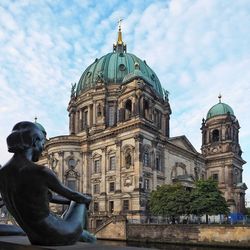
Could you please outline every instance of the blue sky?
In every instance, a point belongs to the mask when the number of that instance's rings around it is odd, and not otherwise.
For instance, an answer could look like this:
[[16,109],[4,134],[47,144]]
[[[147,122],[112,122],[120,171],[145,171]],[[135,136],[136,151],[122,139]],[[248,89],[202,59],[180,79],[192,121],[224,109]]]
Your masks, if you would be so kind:
[[[157,74],[162,84],[170,93],[170,103],[172,108],[171,125],[171,136],[175,136],[185,134],[199,152],[201,144],[200,124],[210,107],[218,102],[218,94],[222,93],[222,101],[230,105],[233,109],[241,126],[240,133],[240,142],[243,152],[243,158],[248,162],[244,167],[244,179],[250,190],[250,117],[249,113],[250,97],[250,0],[212,0],[132,1],[105,0],[101,1],[31,0],[6,1],[1,0],[0,5],[0,150],[0,164],[4,164],[11,156],[7,151],[5,139],[16,122],[23,120],[33,120],[36,115],[39,121],[46,128],[49,137],[68,133],[68,115],[66,110],[70,95],[71,83],[78,81],[85,68],[97,58],[112,51],[112,45],[117,39],[117,22],[120,17],[124,19],[122,26],[124,40],[127,44],[128,52],[133,53],[147,62]],[[247,200],[250,201],[250,191],[247,191]]]

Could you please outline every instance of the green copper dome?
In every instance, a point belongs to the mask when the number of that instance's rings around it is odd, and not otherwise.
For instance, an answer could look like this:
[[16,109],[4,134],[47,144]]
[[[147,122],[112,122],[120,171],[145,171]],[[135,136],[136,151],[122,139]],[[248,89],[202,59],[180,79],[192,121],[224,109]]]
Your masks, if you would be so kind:
[[45,137],[46,137],[47,134],[45,129],[41,124],[37,122],[37,118],[35,118],[35,120],[34,124],[38,127],[40,131],[44,133]]
[[233,109],[228,105],[224,103],[219,102],[219,103],[215,105],[211,108],[210,109],[207,114],[207,119],[217,116],[221,115],[225,115],[229,113],[230,115],[234,115]]
[[126,53],[126,45],[123,43],[121,35],[120,26],[119,28],[118,36],[118,40],[114,47],[112,53],[109,53],[96,60],[89,66],[87,68],[82,75],[78,83],[76,91],[77,97],[83,91],[87,89],[95,86],[98,82],[102,82],[107,85],[112,84],[123,84],[137,78],[141,78],[149,85],[163,98],[163,90],[160,82],[154,71],[148,66],[146,62],[142,60],[133,54],[129,53]]

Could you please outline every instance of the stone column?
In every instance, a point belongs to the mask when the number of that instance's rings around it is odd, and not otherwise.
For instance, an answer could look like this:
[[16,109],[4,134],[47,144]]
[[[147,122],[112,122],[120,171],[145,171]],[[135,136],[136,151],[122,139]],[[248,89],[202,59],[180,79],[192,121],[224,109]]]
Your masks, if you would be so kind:
[[69,134],[72,134],[72,120],[73,116],[72,118],[72,112],[70,112],[68,116],[69,116]]
[[84,174],[82,179],[83,183],[82,190],[83,188],[83,192],[89,193],[93,193],[92,192],[90,184],[92,169],[92,153],[88,151],[86,151],[82,153],[82,167]]
[[79,112],[77,109],[75,117],[75,129],[76,133],[79,133]]
[[65,171],[64,166],[64,151],[60,151],[59,153],[58,151],[60,166],[61,164],[61,171],[59,171],[58,175],[59,179],[60,179],[63,181],[61,182],[65,184],[65,180],[64,175]]
[[[106,146],[103,146],[102,151],[101,166],[101,183],[103,184],[102,188],[101,193],[103,192],[107,193],[108,183],[106,181],[106,162],[107,162],[106,158],[107,152],[106,153],[107,149]],[[104,186],[104,190],[103,188]]]
[[144,119],[144,98],[142,95],[139,100],[139,113],[140,117],[143,117]]
[[121,192],[122,188],[122,182],[121,175],[122,163],[122,159],[121,148],[122,142],[120,140],[116,140],[116,168],[115,173],[116,171],[116,184],[115,184],[117,188],[117,192],[119,189]]
[[79,112],[79,131],[82,131],[83,129],[83,112],[82,108]]
[[118,108],[118,104],[116,100],[114,103],[114,125],[118,124],[117,123],[117,116]]
[[85,172],[83,169],[83,152],[78,152],[78,157],[81,159],[79,160],[77,165],[80,167],[78,167],[79,171],[79,175],[81,176],[78,177],[79,181],[78,184],[79,182],[79,191],[83,193],[84,192],[83,189],[84,178],[86,173]]
[[166,131],[165,129],[166,133],[166,137],[167,137],[171,136],[169,134],[169,119],[170,121],[169,116],[167,113],[165,120],[165,122],[166,126],[165,124],[166,128],[165,126]]
[[96,126],[96,124],[97,110],[96,101],[94,101],[93,104],[93,126]]
[[220,171],[221,177],[221,183],[224,184],[225,184],[225,167],[224,165],[221,169],[221,173]]
[[[153,147],[151,156],[152,158],[151,160],[152,164],[153,175],[152,182],[152,189],[155,189],[157,185],[157,173],[156,164],[157,150],[158,140],[157,142],[156,140],[152,142],[152,149]],[[159,163],[160,165],[160,162]]]
[[135,139],[135,144],[134,161],[134,172],[136,177],[135,182],[135,188],[138,189],[140,188],[139,183],[140,185],[140,177],[142,177],[143,172],[142,165],[143,167],[142,160],[143,154],[142,150],[143,146],[143,136],[141,135],[137,135],[133,138]]
[[70,129],[69,127],[70,133],[71,134],[75,134],[75,111],[71,111],[70,115],[69,113],[70,119],[70,127],[69,125]]

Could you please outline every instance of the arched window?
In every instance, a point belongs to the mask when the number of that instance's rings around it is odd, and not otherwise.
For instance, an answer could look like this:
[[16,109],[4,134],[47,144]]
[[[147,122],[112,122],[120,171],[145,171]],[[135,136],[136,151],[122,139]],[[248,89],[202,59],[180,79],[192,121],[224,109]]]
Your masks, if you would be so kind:
[[86,107],[83,111],[83,126],[82,126],[84,130],[88,125],[89,124],[88,117],[88,110]]
[[130,99],[126,101],[125,106],[125,120],[127,120],[131,118],[132,112],[132,103]]
[[113,155],[109,157],[109,170],[115,170],[116,168],[116,157]]
[[156,169],[157,171],[161,171],[162,170],[161,167],[161,160],[159,155],[157,155],[156,160]]
[[144,106],[143,104],[144,112],[144,117],[147,119],[149,119],[149,102],[146,100],[144,100]]
[[94,165],[93,168],[94,166],[93,171],[95,173],[100,173],[100,159],[95,159],[94,161]]
[[109,104],[108,111],[108,120],[109,126],[114,126],[115,124],[115,108],[113,104]]
[[124,167],[128,169],[134,165],[134,147],[131,145],[124,145],[122,149],[123,155],[122,159],[123,163],[122,162],[123,166]]
[[92,158],[92,174],[102,173],[101,172],[101,155],[100,155],[96,153],[95,153]]
[[207,138],[206,140],[207,136],[207,132],[205,130],[202,135],[203,144],[206,144],[207,142]]
[[97,107],[97,117],[103,116],[102,115],[102,108],[100,102]]
[[217,129],[213,130],[212,135],[212,142],[216,142],[219,141],[219,131],[220,130]]
[[143,165],[147,167],[149,167],[149,153],[150,152],[146,151],[144,153],[143,161]]
[[132,165],[132,161],[131,152],[130,151],[126,153],[125,156],[125,165],[126,167],[130,167]]

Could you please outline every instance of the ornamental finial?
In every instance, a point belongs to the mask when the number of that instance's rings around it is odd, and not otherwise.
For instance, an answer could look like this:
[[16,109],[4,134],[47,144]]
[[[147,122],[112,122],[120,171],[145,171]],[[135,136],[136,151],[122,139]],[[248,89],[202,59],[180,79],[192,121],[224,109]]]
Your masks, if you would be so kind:
[[36,115],[34,119],[35,121],[35,123],[37,123],[37,119],[38,119]]
[[121,17],[118,21],[118,37],[117,44],[119,45],[123,44],[122,37],[121,27],[121,23],[123,20]]
[[221,103],[221,100],[222,96],[220,92],[218,97],[219,99],[219,103]]
[[126,45],[123,41],[122,38],[121,23],[123,20],[121,17],[118,21],[118,38],[116,44],[113,45],[113,51],[115,52],[122,53],[126,52]]

